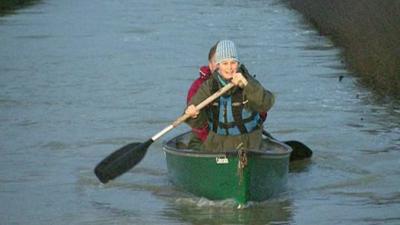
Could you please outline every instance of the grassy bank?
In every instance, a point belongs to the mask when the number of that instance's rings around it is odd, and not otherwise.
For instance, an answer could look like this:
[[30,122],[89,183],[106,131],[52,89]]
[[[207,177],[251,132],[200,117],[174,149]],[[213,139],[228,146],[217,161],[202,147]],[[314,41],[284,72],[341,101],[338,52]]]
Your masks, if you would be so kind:
[[4,15],[13,11],[14,10],[27,6],[28,6],[40,0],[0,0],[0,16]]
[[324,35],[328,36],[333,40],[336,45],[344,48],[344,56],[349,68],[357,74],[360,78],[361,83],[371,88],[380,95],[389,96],[400,99],[400,0],[358,0],[360,1],[346,0],[284,0],[291,7],[298,11]]

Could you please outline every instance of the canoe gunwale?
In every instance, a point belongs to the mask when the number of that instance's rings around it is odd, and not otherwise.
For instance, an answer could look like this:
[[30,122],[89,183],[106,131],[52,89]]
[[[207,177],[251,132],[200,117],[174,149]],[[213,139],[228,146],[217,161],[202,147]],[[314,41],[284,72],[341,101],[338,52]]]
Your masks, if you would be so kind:
[[[192,150],[184,150],[178,149],[164,145],[163,150],[167,153],[175,155],[191,157],[207,158],[208,157],[224,157],[237,156],[239,152],[235,151],[230,151],[213,153],[209,152],[204,152]],[[290,153],[291,152],[285,153],[274,153],[264,152],[252,150],[249,150],[245,153],[249,156],[257,156],[263,158],[282,158],[287,157]]]
[[[211,152],[196,150],[186,149],[188,148],[182,149],[172,146],[180,137],[187,135],[190,131],[177,136],[170,140],[163,143],[163,150],[167,153],[181,156],[194,157],[200,157],[198,158],[207,157],[224,157],[237,156],[239,151],[235,150],[231,150],[222,152]],[[247,156],[255,156],[265,158],[284,158],[289,156],[292,150],[291,147],[281,142],[279,142],[268,137],[265,137],[265,141],[266,140],[282,147],[285,151],[270,151],[256,150],[251,149],[246,151]]]

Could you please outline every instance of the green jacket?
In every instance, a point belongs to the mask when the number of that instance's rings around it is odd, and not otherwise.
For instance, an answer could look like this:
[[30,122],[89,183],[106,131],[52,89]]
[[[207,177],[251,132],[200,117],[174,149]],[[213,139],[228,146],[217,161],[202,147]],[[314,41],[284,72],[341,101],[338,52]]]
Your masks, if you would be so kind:
[[[245,102],[245,108],[251,111],[262,112],[268,111],[274,103],[274,97],[272,93],[262,87],[262,85],[249,74],[244,66],[242,65],[239,70],[247,79],[248,83],[243,89],[236,87],[234,87],[224,95],[229,95],[233,93],[239,88],[243,92],[243,102]],[[204,144],[204,148],[206,151],[217,152],[235,149],[241,143],[243,143],[243,147],[247,149],[258,149],[261,147],[262,137],[262,129],[257,129],[252,132],[245,134],[230,136],[225,136],[219,135],[209,130],[209,134]],[[204,82],[198,91],[192,98],[189,104],[197,105],[208,97],[213,94],[212,89],[213,79],[217,79],[218,71],[215,71],[210,79]],[[191,118],[186,121],[191,127],[198,128],[204,127],[204,124],[208,123],[208,107],[204,107],[200,112],[197,118]]]

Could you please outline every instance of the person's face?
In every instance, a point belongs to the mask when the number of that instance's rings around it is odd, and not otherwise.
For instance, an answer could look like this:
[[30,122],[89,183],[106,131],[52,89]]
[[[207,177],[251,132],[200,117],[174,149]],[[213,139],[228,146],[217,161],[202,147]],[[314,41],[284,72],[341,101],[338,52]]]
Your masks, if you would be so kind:
[[232,78],[235,73],[237,73],[239,64],[236,60],[228,59],[229,60],[225,60],[220,63],[219,62],[218,70],[219,68],[219,72],[223,77],[223,78],[228,80]]
[[211,71],[212,74],[217,68],[217,65],[215,57],[215,53],[214,55],[209,62],[209,65],[208,63],[209,68]]

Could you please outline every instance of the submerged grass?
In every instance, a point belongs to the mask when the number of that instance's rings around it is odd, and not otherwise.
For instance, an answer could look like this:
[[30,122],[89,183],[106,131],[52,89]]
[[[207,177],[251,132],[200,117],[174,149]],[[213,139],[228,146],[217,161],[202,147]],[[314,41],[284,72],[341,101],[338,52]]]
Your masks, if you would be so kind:
[[317,28],[321,34],[330,37],[337,46],[343,47],[344,51],[344,57],[348,66],[359,78],[360,83],[371,88],[380,95],[393,97],[398,100],[400,97],[400,0],[361,0],[357,1],[349,0],[284,0],[291,7],[298,11],[312,24]]

